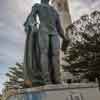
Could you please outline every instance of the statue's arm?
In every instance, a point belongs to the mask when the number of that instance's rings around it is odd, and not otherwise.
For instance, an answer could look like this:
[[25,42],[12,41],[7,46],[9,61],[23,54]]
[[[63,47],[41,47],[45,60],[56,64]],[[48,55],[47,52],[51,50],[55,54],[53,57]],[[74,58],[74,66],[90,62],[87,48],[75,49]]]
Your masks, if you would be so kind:
[[62,38],[63,40],[62,45],[61,49],[62,47],[62,51],[66,51],[66,49],[69,43],[69,39],[67,35],[67,38],[64,34],[64,32],[61,26],[60,20],[58,16],[56,23],[58,33]]
[[37,17],[38,8],[38,4],[36,4],[32,7],[32,11],[31,12],[27,18],[24,24],[26,33],[30,33],[34,27],[35,25],[35,28],[37,24],[36,15]]
[[61,25],[60,20],[58,15],[57,14],[56,26],[57,31],[61,38],[64,40],[66,39],[64,35],[64,32]]

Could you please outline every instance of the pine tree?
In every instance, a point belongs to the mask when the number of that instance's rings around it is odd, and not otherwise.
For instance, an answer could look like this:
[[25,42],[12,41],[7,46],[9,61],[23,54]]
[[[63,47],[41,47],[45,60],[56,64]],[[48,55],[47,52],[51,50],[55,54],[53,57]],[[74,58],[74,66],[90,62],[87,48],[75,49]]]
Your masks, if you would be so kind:
[[18,87],[22,87],[22,84],[24,80],[23,73],[23,64],[16,63],[15,66],[11,67],[9,67],[9,71],[10,72],[6,73],[7,78],[8,76],[9,81],[5,82],[5,86],[8,88]]

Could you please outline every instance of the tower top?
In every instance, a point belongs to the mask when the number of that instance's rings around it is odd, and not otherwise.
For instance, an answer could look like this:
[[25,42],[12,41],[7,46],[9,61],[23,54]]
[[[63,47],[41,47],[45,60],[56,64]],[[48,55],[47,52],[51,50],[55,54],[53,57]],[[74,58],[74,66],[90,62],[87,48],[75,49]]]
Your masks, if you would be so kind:
[[64,31],[65,31],[69,24],[70,25],[72,23],[69,9],[68,0],[52,0],[52,4],[53,6],[57,11],[60,17],[61,23],[62,26]]

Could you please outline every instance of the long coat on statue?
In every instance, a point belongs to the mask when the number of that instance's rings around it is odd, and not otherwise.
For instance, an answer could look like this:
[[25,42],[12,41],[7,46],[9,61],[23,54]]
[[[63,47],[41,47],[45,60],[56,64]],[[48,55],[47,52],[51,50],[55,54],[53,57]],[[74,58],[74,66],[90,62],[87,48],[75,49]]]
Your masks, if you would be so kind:
[[41,54],[40,53],[39,39],[38,36],[38,29],[37,31],[33,30],[37,27],[36,26],[32,24],[33,19],[32,21],[31,16],[28,16],[26,23],[24,24],[26,33],[27,33],[26,36],[25,50],[24,57],[24,79],[27,80],[32,80],[34,84],[34,85],[38,83],[42,83],[40,81],[42,80],[41,73],[40,57]]

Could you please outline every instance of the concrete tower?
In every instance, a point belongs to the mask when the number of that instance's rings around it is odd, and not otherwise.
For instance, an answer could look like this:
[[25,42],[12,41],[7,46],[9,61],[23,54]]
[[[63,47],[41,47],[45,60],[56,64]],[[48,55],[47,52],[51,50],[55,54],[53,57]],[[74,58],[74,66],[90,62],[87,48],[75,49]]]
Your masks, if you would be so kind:
[[61,21],[62,28],[63,28],[65,32],[66,27],[72,23],[70,13],[69,11],[68,0],[52,0],[52,4],[53,6],[57,11],[60,17]]

